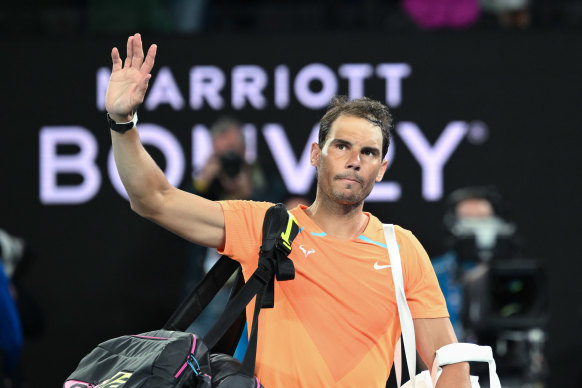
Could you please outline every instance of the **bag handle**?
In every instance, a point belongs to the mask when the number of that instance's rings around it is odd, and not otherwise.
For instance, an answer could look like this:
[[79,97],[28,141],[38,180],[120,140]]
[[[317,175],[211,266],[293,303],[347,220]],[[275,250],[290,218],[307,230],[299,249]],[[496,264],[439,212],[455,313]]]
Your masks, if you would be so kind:
[[490,388],[501,388],[500,380],[496,372],[496,365],[493,357],[493,353],[490,346],[481,346],[469,343],[455,343],[446,345],[437,350],[431,373],[432,381],[436,382],[437,375],[442,366],[466,361],[479,362],[484,362],[488,363],[489,369],[489,382]]

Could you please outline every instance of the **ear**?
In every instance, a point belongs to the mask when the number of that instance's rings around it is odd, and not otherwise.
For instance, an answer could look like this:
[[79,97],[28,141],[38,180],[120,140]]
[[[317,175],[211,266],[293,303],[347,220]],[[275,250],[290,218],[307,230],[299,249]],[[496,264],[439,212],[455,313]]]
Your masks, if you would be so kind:
[[319,158],[321,154],[321,149],[318,144],[319,143],[314,142],[311,146],[310,155],[310,162],[312,166],[317,167],[319,166]]
[[388,162],[385,158],[382,162],[382,163],[376,178],[376,182],[378,182],[382,181],[384,175],[388,166]]

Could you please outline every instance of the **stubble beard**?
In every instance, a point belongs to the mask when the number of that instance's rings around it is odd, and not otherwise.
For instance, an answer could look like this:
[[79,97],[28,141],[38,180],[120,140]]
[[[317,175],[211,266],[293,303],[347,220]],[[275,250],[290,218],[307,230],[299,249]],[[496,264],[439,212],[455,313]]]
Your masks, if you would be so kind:
[[[369,195],[373,187],[373,182],[366,185],[362,178],[361,183],[355,182],[347,185],[343,188],[339,189],[332,187],[331,188],[329,197],[335,202],[341,205],[347,206],[352,208],[360,206]],[[361,190],[357,191],[356,192],[357,186],[361,186]],[[350,190],[347,194],[345,190]],[[338,178],[337,176],[334,180]]]

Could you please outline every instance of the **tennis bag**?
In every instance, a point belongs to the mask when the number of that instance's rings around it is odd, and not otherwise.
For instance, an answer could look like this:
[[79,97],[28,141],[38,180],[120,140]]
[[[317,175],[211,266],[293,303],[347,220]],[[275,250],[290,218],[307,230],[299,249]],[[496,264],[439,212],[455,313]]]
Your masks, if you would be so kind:
[[[258,268],[239,290],[234,290],[222,314],[204,337],[184,331],[197,317],[231,276],[238,270],[238,279],[242,279],[239,264],[225,256],[221,258],[175,312],[162,329],[134,335],[126,335],[103,342],[81,360],[77,368],[64,383],[64,388],[168,388],[172,387],[207,388],[256,388],[263,387],[254,375],[258,330],[259,315],[261,308],[274,306],[274,279],[281,281],[293,279],[295,274],[293,262],[287,257],[291,251],[291,243],[299,231],[294,218],[281,203],[268,208],[263,225],[263,238],[259,256]],[[244,325],[245,307],[256,295],[256,300],[248,346],[242,364],[232,356]]]

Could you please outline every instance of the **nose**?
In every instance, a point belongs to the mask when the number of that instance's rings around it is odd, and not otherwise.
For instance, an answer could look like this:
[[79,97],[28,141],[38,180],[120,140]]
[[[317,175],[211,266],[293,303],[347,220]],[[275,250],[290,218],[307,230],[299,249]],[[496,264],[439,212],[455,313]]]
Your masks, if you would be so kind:
[[361,166],[360,153],[358,150],[355,150],[349,154],[349,158],[347,161],[346,168],[355,169],[353,170],[359,171]]

